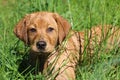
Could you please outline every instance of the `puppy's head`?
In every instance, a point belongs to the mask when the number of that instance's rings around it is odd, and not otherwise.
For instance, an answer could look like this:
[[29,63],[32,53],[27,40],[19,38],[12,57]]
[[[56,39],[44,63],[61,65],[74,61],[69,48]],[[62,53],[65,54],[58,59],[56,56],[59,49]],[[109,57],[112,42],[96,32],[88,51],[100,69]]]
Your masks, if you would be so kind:
[[42,12],[36,12],[38,13],[33,13],[26,16],[18,23],[14,29],[14,32],[19,39],[21,40],[26,44],[30,46],[32,51],[39,53],[51,53],[59,43],[60,45],[61,43],[64,39],[68,33],[70,28],[70,24],[64,19],[56,13]]

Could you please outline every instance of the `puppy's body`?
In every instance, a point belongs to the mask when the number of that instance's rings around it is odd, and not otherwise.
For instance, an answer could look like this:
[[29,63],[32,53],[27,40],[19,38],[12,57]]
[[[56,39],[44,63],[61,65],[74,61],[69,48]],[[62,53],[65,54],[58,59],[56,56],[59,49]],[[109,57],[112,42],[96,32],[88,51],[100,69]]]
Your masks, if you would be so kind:
[[[33,13],[26,16],[17,24],[14,30],[14,32],[19,39],[21,39],[23,42],[31,47],[30,56],[30,61],[29,61],[32,66],[36,66],[36,60],[39,65],[38,70],[39,71],[45,73],[45,75],[48,75],[52,74],[52,76],[47,76],[49,80],[50,79],[63,80],[75,80],[75,69],[76,65],[81,58],[81,56],[84,50],[85,42],[88,38],[89,41],[88,44],[86,48],[87,49],[91,52],[92,54],[96,44],[99,45],[105,38],[107,41],[107,46],[110,48],[114,45],[117,40],[116,46],[117,44],[118,46],[120,41],[119,37],[120,35],[120,31],[118,28],[114,28],[111,26],[102,26],[104,27],[100,26],[95,27],[90,30],[86,31],[88,32],[86,35],[86,32],[80,32],[72,31],[70,27],[70,25],[67,21],[57,14],[56,13],[42,12],[36,12],[38,13]],[[87,39],[85,37],[87,34]],[[112,40],[112,44],[111,42]]]

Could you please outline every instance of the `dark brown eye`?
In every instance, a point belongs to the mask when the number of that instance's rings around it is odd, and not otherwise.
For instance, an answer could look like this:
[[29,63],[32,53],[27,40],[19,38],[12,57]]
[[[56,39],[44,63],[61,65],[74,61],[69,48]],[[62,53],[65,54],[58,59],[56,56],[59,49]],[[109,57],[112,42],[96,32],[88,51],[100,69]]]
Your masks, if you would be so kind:
[[31,32],[36,32],[36,29],[35,28],[31,28],[30,31]]
[[52,32],[54,29],[55,28],[49,27],[47,30],[47,32]]

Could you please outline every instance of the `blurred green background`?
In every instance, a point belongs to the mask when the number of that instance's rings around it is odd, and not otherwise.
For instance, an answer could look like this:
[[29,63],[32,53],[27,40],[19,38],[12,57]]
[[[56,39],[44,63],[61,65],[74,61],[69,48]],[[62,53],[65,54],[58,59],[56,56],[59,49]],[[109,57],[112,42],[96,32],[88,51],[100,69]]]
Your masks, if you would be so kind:
[[[44,76],[40,74],[41,75],[32,75],[30,72],[23,76],[18,70],[19,65],[23,58],[26,52],[23,43],[17,39],[13,33],[13,29],[14,27],[21,18],[27,14],[38,11],[45,11],[56,12],[58,13],[65,18],[71,23],[73,29],[81,31],[82,30],[91,28],[91,26],[108,24],[116,26],[120,26],[120,1],[118,0],[0,0],[0,80],[33,80],[36,76],[37,80],[45,80]],[[77,68],[76,71],[76,76],[77,74],[76,80],[120,80],[120,59],[119,48],[117,52],[116,53],[116,49],[110,51],[109,54],[102,54],[98,60],[98,57],[94,57],[91,61],[91,63],[87,62],[88,59],[86,57],[84,60]],[[99,51],[103,53],[105,52]]]

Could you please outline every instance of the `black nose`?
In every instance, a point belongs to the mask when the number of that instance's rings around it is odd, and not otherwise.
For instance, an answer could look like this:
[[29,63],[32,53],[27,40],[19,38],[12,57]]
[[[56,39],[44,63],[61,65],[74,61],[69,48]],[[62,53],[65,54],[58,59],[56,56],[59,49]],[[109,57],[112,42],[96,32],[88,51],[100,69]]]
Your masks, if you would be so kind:
[[40,41],[36,43],[37,48],[41,50],[44,50],[46,46],[46,42],[44,41]]

